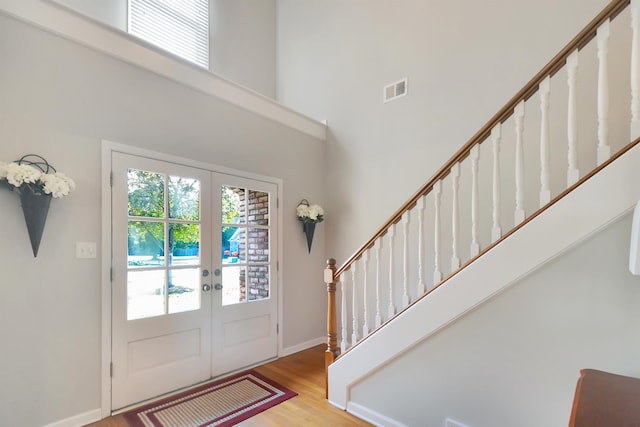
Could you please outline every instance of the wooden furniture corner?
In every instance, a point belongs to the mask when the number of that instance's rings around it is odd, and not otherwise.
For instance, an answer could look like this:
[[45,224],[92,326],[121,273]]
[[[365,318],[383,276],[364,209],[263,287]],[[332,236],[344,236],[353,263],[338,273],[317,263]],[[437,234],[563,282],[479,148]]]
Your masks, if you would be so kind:
[[602,427],[607,426],[626,427],[640,427],[640,379],[610,373],[592,369],[582,369],[577,383],[570,420],[569,427]]

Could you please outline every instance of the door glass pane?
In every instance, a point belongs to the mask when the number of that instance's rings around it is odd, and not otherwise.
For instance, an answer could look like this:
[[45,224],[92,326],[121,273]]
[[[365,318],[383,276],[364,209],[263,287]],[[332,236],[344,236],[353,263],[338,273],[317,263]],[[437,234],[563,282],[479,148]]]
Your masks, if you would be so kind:
[[169,223],[169,246],[170,250],[169,265],[200,265],[200,225],[196,224],[179,224]]
[[245,190],[241,188],[235,187],[222,186],[222,224],[242,224],[246,223],[245,194]]
[[249,202],[248,223],[254,225],[269,225],[269,193],[252,190],[249,190]]
[[127,319],[131,320],[160,315],[165,314],[165,274],[164,270],[135,271],[128,271],[127,280]]
[[131,216],[160,218],[164,217],[165,176],[161,174],[134,169],[128,169],[128,214]]
[[200,219],[200,181],[195,179],[173,176],[169,176],[169,218],[182,220],[197,221]]
[[187,311],[196,310],[200,308],[200,294],[199,290],[200,278],[200,268],[194,268],[192,269],[174,269],[169,272],[168,298],[169,302],[169,313],[175,313]]
[[221,241],[222,247],[222,260],[224,264],[233,264],[245,261],[245,248],[246,244],[245,241],[246,228],[242,227],[228,227],[222,226],[222,237]]
[[157,266],[164,265],[164,222],[138,221],[129,221],[128,226],[128,265],[132,267],[135,266]]
[[269,261],[269,230],[264,228],[248,228],[248,263],[265,263]]
[[248,273],[248,299],[251,301],[265,299],[269,298],[269,267],[265,265],[259,266],[254,266],[250,265],[247,267]]
[[223,305],[242,303],[253,300],[268,299],[270,295],[269,280],[270,244],[269,226],[270,222],[270,194],[266,192],[229,186],[222,186],[222,215],[223,221],[221,242],[223,271]]
[[[201,181],[196,179],[132,169],[128,169],[128,207],[129,211],[128,232],[128,319],[135,319],[200,309],[200,295]],[[191,268],[169,268],[178,266]]]
[[246,271],[245,267],[231,265],[222,267],[222,306],[240,303],[246,301]]

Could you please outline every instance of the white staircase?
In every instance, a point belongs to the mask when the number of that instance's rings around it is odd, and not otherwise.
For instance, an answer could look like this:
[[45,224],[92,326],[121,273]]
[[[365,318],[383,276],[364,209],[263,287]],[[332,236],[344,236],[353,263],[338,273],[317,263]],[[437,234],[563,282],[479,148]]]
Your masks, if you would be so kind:
[[[509,237],[448,280],[445,286],[440,287],[402,313],[334,362],[329,368],[329,402],[343,409],[352,409],[351,392],[352,388],[378,372],[408,351],[500,293],[524,277],[629,212],[640,199],[640,186],[632,183],[640,183],[640,146],[637,145],[514,233]],[[356,414],[368,416],[375,408],[363,413],[363,407],[356,404]],[[389,389],[389,400],[397,396],[397,390]],[[419,376],[420,366],[407,366]],[[627,266],[627,259],[622,259],[620,265]],[[611,248],[601,248],[605,252]],[[379,425],[395,425],[385,423]]]

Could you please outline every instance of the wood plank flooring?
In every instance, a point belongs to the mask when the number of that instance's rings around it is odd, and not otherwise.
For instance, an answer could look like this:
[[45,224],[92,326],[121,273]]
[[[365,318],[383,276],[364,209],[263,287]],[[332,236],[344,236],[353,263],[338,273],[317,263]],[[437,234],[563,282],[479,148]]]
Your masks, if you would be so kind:
[[[298,393],[297,396],[282,403],[238,424],[242,427],[306,426],[345,426],[367,426],[371,425],[329,404],[325,397],[324,372],[324,355],[325,345],[320,345],[255,368],[256,371],[286,387]],[[128,427],[128,424],[120,414],[89,425],[93,427]]]

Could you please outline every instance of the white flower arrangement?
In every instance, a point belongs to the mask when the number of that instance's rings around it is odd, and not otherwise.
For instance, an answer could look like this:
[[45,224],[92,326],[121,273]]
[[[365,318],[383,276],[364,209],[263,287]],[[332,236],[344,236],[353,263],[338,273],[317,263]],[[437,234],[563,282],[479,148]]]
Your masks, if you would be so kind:
[[306,224],[310,223],[315,224],[324,221],[324,210],[321,206],[317,204],[309,205],[308,201],[302,200],[297,207],[296,210],[297,219],[302,222]]
[[30,193],[40,195],[50,195],[55,198],[60,198],[65,196],[75,189],[75,182],[70,178],[64,174],[58,172],[39,156],[35,156],[44,161],[44,163],[25,160],[30,156],[26,156],[18,161],[9,163],[0,161],[0,184],[5,184],[11,189],[21,194]]

